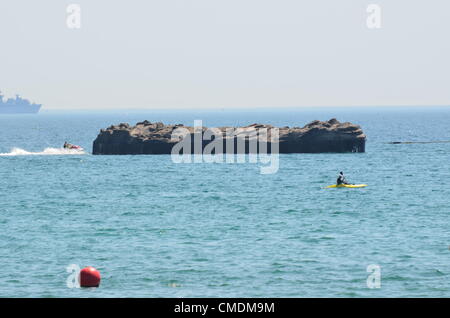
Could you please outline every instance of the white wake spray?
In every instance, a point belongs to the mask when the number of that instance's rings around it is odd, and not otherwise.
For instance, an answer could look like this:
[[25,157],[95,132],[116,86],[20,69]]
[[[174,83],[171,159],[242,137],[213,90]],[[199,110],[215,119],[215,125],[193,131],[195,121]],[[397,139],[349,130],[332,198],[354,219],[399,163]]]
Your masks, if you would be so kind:
[[20,148],[14,148],[8,153],[0,153],[0,156],[20,156],[41,155],[82,155],[87,153],[84,150],[76,149],[52,148],[46,148],[41,152],[30,152]]

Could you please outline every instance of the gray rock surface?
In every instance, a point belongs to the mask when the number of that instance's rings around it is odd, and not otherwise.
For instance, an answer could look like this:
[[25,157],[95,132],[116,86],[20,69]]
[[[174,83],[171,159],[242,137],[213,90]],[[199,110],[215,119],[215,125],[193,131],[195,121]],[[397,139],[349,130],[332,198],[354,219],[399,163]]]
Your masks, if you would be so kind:
[[[161,123],[152,123],[148,121],[144,121],[132,126],[124,123],[101,130],[93,145],[93,155],[126,155],[149,154],[170,154],[173,146],[181,139],[173,138],[173,132],[184,138],[189,135],[192,144],[191,151],[194,152],[194,127],[179,125],[165,125]],[[278,144],[280,153],[322,153],[333,152],[337,153],[352,152],[364,152],[366,137],[360,126],[348,122],[342,123],[335,119],[323,122],[316,120],[303,127],[285,127],[279,128],[279,140]],[[222,134],[224,152],[229,152],[225,145],[230,138],[234,139],[234,144],[237,145],[237,140],[243,136],[246,145],[245,153],[249,153],[249,141],[256,137],[248,136],[249,131],[263,131],[262,128],[268,128],[269,152],[272,148],[271,135],[273,125],[253,124],[248,126],[238,128],[233,135],[226,135],[226,130],[233,127],[219,127],[215,134]],[[201,142],[202,149],[212,141],[208,139]],[[202,130],[198,129],[196,135],[204,134],[207,128],[203,126]],[[234,146],[234,153],[240,152],[235,149],[239,148]]]

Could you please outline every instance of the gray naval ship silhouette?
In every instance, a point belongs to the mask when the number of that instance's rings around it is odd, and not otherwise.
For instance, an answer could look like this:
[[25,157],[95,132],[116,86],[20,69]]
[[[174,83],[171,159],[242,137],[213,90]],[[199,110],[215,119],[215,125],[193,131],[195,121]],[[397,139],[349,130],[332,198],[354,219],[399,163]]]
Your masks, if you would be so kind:
[[8,98],[5,102],[3,99],[4,95],[0,91],[0,114],[9,114],[32,113],[38,113],[42,105],[40,104],[30,103],[30,101],[22,98],[17,94],[15,98]]

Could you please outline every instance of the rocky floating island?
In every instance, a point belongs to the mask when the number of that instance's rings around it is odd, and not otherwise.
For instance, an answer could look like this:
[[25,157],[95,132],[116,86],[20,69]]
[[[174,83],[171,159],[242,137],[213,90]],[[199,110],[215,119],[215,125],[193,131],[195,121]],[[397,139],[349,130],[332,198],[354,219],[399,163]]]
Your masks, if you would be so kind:
[[[266,137],[268,152],[274,149],[274,141],[280,153],[326,153],[365,152],[365,145],[366,137],[360,126],[348,122],[342,123],[335,119],[323,122],[316,120],[303,127],[283,127],[277,128],[270,125],[256,124],[238,128],[226,127],[211,129],[215,131],[212,139],[207,127],[190,127],[179,124],[175,125],[167,125],[145,121],[138,123],[134,126],[124,123],[101,130],[93,145],[93,155],[127,155],[150,154],[171,154],[173,147],[181,140],[188,140],[189,144],[190,153],[197,153],[194,149],[203,151],[209,144],[222,139],[223,151],[214,151],[218,153],[230,152],[226,146],[230,143],[236,145],[239,138],[243,138],[245,145],[245,151],[238,151],[239,147],[234,147],[234,153],[253,153],[250,146],[251,140],[263,135],[260,131],[268,131]],[[259,131],[254,137],[248,132]],[[195,141],[200,142],[200,147],[194,145]],[[277,132],[279,137],[275,139],[271,137],[277,135],[273,131]],[[260,141],[264,139],[259,137]]]

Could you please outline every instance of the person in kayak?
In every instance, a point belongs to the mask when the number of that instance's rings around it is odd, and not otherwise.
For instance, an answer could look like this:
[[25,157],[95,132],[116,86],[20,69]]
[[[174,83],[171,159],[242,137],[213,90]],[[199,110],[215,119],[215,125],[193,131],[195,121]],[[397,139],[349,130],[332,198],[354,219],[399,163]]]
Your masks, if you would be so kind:
[[339,174],[338,178],[337,179],[337,185],[345,184],[349,184],[346,179],[342,171]]

